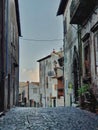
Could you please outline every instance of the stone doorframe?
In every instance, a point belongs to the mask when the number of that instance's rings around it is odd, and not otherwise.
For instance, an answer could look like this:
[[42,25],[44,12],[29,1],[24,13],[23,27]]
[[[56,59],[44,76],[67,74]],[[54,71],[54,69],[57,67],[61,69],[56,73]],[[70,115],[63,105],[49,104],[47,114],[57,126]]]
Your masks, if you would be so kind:
[[78,51],[76,46],[74,46],[73,60],[73,81],[74,87],[73,85],[74,97],[76,103],[78,100],[78,95],[79,81],[79,56]]

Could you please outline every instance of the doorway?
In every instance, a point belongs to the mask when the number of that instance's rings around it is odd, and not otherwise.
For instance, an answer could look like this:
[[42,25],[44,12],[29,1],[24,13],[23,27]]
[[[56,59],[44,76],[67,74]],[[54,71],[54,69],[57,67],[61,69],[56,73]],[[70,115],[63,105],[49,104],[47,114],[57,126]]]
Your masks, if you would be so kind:
[[78,56],[79,58],[78,53],[76,46],[74,46],[74,50],[73,63],[73,76],[74,90],[74,98],[76,103],[78,100],[78,95],[79,81],[79,60]]

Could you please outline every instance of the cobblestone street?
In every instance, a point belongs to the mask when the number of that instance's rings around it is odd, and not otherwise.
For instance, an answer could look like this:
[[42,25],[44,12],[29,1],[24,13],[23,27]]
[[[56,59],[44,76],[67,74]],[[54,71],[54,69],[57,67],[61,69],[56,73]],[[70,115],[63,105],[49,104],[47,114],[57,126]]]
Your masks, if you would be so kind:
[[17,108],[13,108],[3,116],[0,119],[0,130],[98,130],[98,115],[85,111],[75,108],[66,108],[62,107],[54,108],[48,108],[44,109],[40,108],[21,108],[15,107]]

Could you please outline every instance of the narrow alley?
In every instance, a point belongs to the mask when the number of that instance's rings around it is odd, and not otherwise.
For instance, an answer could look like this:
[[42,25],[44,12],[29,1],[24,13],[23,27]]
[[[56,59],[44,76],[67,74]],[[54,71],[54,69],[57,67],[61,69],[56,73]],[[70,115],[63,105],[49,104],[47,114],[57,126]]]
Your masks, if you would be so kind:
[[0,130],[98,130],[98,0],[31,0],[0,0]]
[[84,110],[79,110],[81,109],[72,107],[67,107],[47,108],[31,108],[19,107],[15,107],[17,108],[13,108],[3,116],[0,119],[0,130],[98,130],[98,115],[94,114]]

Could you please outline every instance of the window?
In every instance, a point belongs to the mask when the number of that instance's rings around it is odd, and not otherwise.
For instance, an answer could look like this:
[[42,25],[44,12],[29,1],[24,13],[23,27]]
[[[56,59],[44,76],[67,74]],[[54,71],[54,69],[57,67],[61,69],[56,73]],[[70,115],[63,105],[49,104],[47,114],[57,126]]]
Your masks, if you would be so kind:
[[48,66],[48,60],[46,60],[46,66]]
[[40,94],[40,101],[42,101],[42,94]]
[[72,60],[72,49],[70,49],[70,63]]
[[33,88],[33,93],[37,93],[37,88]]
[[98,76],[98,32],[97,32],[94,37],[95,49],[95,71]]
[[47,101],[49,101],[49,97],[47,97]]
[[67,23],[66,16],[64,22],[63,20],[64,30],[64,37],[67,31]]
[[19,97],[19,102],[21,102],[22,98],[22,94],[20,92]]
[[52,97],[52,93],[50,93],[50,99]]
[[46,77],[46,88],[48,88],[48,77]]
[[10,34],[11,38],[9,39],[11,39],[11,43],[15,42],[13,40],[14,29],[13,31],[13,24],[11,22],[10,29]]
[[85,41],[84,45],[85,43],[84,50],[84,63],[85,75],[88,76],[89,76],[91,71],[90,70],[90,47],[89,40]]
[[54,85],[54,90],[57,90],[57,84]]

